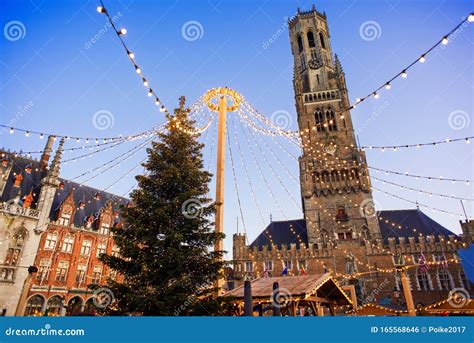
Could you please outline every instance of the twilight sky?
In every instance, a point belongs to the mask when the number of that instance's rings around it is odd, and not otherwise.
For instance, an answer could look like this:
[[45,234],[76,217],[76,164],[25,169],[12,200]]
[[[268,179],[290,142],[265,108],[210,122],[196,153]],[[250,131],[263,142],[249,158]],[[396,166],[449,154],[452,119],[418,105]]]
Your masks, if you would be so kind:
[[[164,118],[150,99],[112,30],[106,26],[106,19],[96,11],[97,1],[3,0],[0,21],[3,30],[0,47],[0,124],[44,132],[85,137],[107,137],[137,133],[163,122]],[[209,88],[227,86],[240,92],[260,112],[270,118],[278,118],[288,129],[297,130],[292,84],[293,65],[286,22],[298,8],[311,9],[311,1],[181,1],[109,0],[104,3],[111,14],[118,18],[116,24],[129,30],[124,38],[135,54],[137,61],[156,92],[168,108],[174,108],[183,94],[191,105]],[[425,63],[416,65],[406,79],[394,81],[391,91],[382,91],[379,99],[370,99],[351,112],[361,145],[385,145],[419,143],[473,135],[474,23],[463,27],[451,37],[448,45],[429,54]],[[333,51],[338,54],[345,72],[351,101],[366,95],[400,71],[474,10],[471,1],[391,1],[339,1],[317,0],[317,10],[327,13]],[[281,138],[276,142],[251,131],[243,131],[235,114],[229,114],[229,132],[245,227],[251,242],[269,222],[270,213],[275,221],[302,217],[300,205],[297,164],[291,156],[299,152]],[[472,179],[474,167],[472,144],[462,142],[417,149],[367,152],[369,166],[421,175]],[[373,175],[408,187],[473,199],[473,185],[440,181],[426,181],[400,176],[372,173]],[[459,214],[463,214],[460,201],[411,192],[373,180],[374,186],[404,198]],[[236,231],[236,219],[240,214],[235,194],[229,154],[227,158],[225,215],[226,251],[232,251],[231,237]],[[139,143],[133,142],[62,167],[61,176],[71,178],[123,153]],[[44,142],[35,136],[0,131],[1,145],[10,150],[36,151],[43,148]],[[103,189],[125,174],[145,157],[144,151],[140,151],[112,170],[103,173],[86,184]],[[215,172],[214,125],[200,138],[206,145],[204,156],[211,172]],[[375,198],[381,209],[414,208],[413,204],[374,191]],[[456,233],[460,233],[459,216],[452,216],[422,208],[424,212]],[[134,185],[132,174],[109,190],[121,195]],[[193,24],[198,28],[198,36],[186,36],[185,26]],[[96,113],[110,115],[105,127],[98,125]],[[369,23],[375,28],[375,36],[367,36],[360,30]],[[254,201],[242,162],[246,165],[258,204]],[[467,215],[474,216],[473,202],[465,201]],[[78,151],[65,153],[64,159],[84,154]],[[13,25],[20,28],[19,35],[7,28]],[[70,140],[65,148],[81,146]],[[243,231],[241,217],[238,230]]]

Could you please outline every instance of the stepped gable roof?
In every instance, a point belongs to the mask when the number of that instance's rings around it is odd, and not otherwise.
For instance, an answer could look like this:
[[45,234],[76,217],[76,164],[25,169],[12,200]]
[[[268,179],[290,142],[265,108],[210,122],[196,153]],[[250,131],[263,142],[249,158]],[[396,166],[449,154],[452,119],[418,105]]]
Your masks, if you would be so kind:
[[[439,234],[447,237],[450,235],[457,235],[435,221],[418,209],[405,209],[403,210],[386,210],[378,212],[378,216],[381,234],[386,245],[389,237],[397,238],[404,237],[406,241],[410,237],[414,237],[420,234],[424,236],[433,235],[437,241]],[[257,247],[260,249],[266,244],[270,250],[271,246],[270,235],[274,244],[280,249],[284,245],[289,248],[290,244],[294,243],[299,247],[300,241],[296,235],[297,233],[304,244],[308,243],[306,223],[304,219],[299,220],[279,221],[271,222],[250,245],[250,247]],[[394,222],[403,227],[400,229],[391,225]],[[291,231],[290,227],[292,227],[295,233]],[[412,231],[416,228],[416,233]],[[384,222],[388,219],[388,223]]]

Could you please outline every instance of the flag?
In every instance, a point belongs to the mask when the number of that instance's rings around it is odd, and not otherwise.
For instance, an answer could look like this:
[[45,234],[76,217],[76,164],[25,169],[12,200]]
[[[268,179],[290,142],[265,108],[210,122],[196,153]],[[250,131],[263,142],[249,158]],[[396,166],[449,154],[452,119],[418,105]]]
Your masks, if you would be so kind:
[[303,265],[301,265],[300,274],[301,275],[308,275]]
[[288,274],[288,266],[285,266],[281,274],[281,276],[287,276]]
[[426,259],[422,252],[419,257],[418,263],[419,265],[418,270],[423,273],[427,273],[429,269],[429,265],[426,263]]

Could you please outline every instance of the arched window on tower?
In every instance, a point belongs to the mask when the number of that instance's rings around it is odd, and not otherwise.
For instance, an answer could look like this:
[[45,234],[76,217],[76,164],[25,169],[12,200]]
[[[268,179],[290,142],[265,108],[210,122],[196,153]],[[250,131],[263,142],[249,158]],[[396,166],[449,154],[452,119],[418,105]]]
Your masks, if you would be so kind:
[[332,108],[329,108],[326,112],[326,117],[327,125],[326,125],[329,131],[337,131],[337,125],[335,117],[335,114]]
[[324,115],[322,111],[318,108],[315,113],[315,118],[317,131],[320,132],[324,131]]
[[323,49],[326,49],[326,46],[324,36],[322,32],[319,32],[319,35],[321,46]]
[[307,34],[307,36],[308,44],[310,48],[314,48],[315,46],[315,44],[314,35],[312,31],[309,31]]
[[298,35],[297,40],[298,47],[298,51],[300,54],[303,50],[303,43],[301,35]]
[[323,248],[327,248],[327,245],[329,241],[329,234],[327,230],[323,229],[320,232],[320,241],[322,245]]

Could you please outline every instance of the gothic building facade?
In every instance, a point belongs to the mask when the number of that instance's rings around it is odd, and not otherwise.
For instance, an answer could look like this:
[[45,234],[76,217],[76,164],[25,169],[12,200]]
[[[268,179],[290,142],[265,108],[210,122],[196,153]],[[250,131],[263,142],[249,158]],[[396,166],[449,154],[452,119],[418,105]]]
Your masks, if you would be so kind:
[[112,227],[121,225],[118,207],[127,203],[126,199],[60,178],[59,171],[63,140],[58,144],[53,161],[47,165],[56,139],[50,136],[39,161],[28,159],[6,151],[1,151],[0,208],[0,309],[3,315],[58,315],[87,313],[92,314],[96,308],[93,304],[94,293],[88,286],[92,284],[105,284],[108,278],[121,279],[99,261],[100,254],[106,253],[111,255],[120,253],[111,234]]
[[[426,305],[438,299],[445,298],[450,290],[457,287],[467,289],[471,287],[457,258],[457,250],[472,244],[472,222],[462,223],[464,235],[460,237],[438,224],[418,209],[394,211],[377,211],[372,196],[372,190],[365,152],[358,148],[350,113],[350,105],[344,72],[337,55],[333,55],[326,15],[316,10],[313,5],[312,11],[299,12],[288,22],[291,49],[294,59],[294,88],[297,117],[302,146],[302,154],[299,161],[301,193],[304,219],[272,223],[248,246],[245,235],[240,234],[234,235],[233,250],[234,267],[237,277],[258,277],[268,274],[279,276],[282,272],[292,274],[305,273],[316,274],[328,271],[337,276],[342,284],[354,285],[360,302],[370,297],[390,299],[395,303],[403,303],[400,287],[400,275],[393,269],[398,260],[415,266],[408,271],[416,304]],[[420,262],[428,268],[415,267]]]

